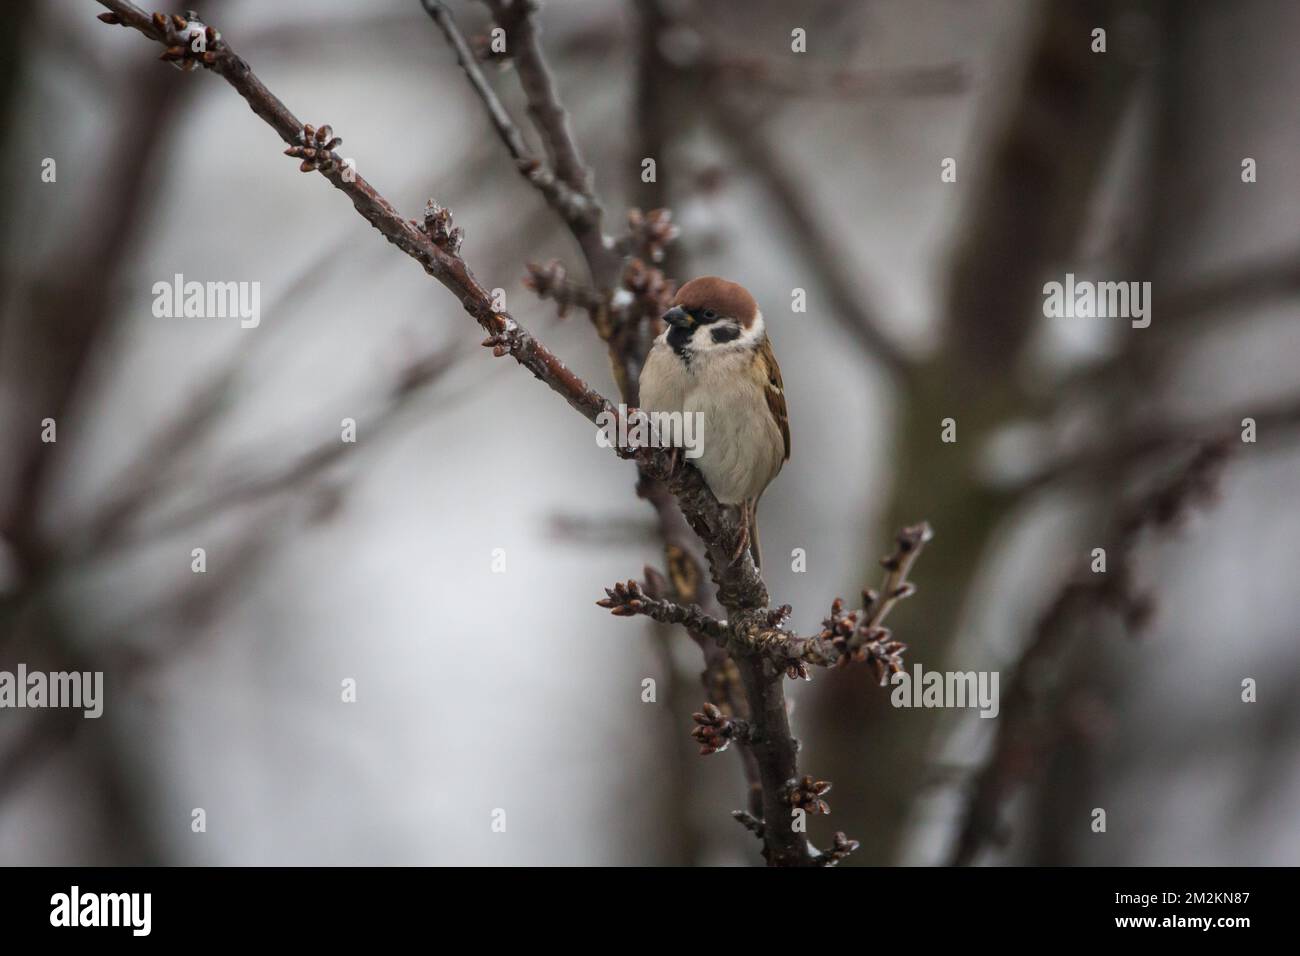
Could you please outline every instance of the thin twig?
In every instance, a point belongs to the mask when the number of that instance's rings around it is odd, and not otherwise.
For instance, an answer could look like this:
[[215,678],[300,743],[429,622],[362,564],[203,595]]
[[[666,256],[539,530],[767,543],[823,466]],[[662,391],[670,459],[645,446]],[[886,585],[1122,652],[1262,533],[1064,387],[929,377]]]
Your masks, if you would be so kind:
[[536,0],[484,0],[497,24],[506,32],[509,51],[519,73],[533,123],[542,137],[558,176],[573,189],[592,199],[596,210],[600,209],[592,192],[590,173],[582,158],[580,149],[569,128],[568,114],[560,102],[557,86],[541,51],[539,30],[535,16],[538,6]]
[[651,597],[636,580],[630,580],[625,583],[616,583],[613,588],[606,589],[606,597],[596,602],[598,606],[608,609],[616,616],[645,615],[661,623],[681,625],[694,632],[719,640],[725,640],[730,632],[725,622],[709,616],[697,605],[684,606],[668,600]]
[[530,151],[521,132],[492,88],[445,3],[440,0],[421,0],[425,10],[443,32],[456,54],[459,65],[466,75],[488,114],[493,126],[522,175],[539,191],[573,229],[586,229],[598,211],[592,209],[590,198],[561,179]]

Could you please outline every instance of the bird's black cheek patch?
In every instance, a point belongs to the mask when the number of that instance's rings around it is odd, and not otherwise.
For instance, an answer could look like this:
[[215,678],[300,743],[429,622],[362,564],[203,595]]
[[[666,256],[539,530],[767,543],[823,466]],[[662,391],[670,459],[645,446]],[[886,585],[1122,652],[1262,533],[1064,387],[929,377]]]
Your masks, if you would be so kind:
[[667,342],[678,356],[689,362],[689,347],[693,333],[691,329],[674,326],[668,331]]
[[716,328],[711,330],[711,335],[715,344],[721,344],[735,340],[739,338],[741,334],[741,329],[733,325],[729,325]]

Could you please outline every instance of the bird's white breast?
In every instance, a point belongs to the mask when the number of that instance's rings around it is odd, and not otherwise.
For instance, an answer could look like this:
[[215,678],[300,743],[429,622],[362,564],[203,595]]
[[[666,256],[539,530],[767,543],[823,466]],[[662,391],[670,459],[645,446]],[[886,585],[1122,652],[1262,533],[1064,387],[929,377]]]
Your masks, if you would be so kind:
[[682,360],[666,342],[665,334],[656,339],[640,376],[640,407],[645,411],[679,412],[684,408],[685,397],[691,386],[691,374]]
[[737,504],[758,496],[780,470],[784,460],[784,439],[768,408],[763,382],[753,376],[749,368],[754,359],[752,350],[729,349],[695,354],[688,365],[660,338],[652,349],[641,377],[641,407],[650,411],[679,411],[700,414],[700,456],[694,461],[717,498],[722,504]]

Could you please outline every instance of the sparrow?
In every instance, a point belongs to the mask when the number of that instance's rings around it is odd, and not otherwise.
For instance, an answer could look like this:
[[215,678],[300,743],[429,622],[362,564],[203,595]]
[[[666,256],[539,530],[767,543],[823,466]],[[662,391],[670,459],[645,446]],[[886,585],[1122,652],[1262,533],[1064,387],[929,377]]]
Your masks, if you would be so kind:
[[681,287],[663,318],[666,328],[654,341],[640,376],[640,404],[643,411],[701,413],[701,452],[694,462],[719,503],[740,508],[742,536],[733,561],[749,547],[757,567],[761,562],[756,514],[759,498],[790,456],[790,433],[781,373],[756,300],[742,285],[708,275],[691,280]]

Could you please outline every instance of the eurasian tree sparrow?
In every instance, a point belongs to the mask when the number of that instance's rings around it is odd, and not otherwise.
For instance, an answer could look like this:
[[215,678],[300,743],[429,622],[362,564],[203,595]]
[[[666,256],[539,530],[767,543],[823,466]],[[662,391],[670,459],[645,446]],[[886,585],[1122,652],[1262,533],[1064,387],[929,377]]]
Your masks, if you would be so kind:
[[668,327],[655,341],[640,376],[640,405],[644,411],[702,413],[701,455],[694,462],[720,504],[740,506],[744,531],[738,558],[749,541],[756,565],[761,563],[756,513],[759,498],[790,456],[790,435],[781,375],[759,308],[750,293],[738,284],[712,276],[696,278],[683,285],[663,318]]

